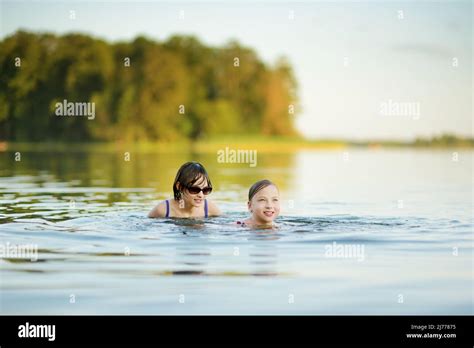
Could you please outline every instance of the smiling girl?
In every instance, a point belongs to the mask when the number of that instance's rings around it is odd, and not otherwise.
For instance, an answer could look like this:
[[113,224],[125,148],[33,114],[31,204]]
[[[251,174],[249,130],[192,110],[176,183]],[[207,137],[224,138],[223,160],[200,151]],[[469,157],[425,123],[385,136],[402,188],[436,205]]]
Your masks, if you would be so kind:
[[250,218],[244,221],[238,221],[237,224],[254,228],[268,228],[274,226],[273,221],[280,213],[280,202],[279,191],[275,184],[268,180],[261,180],[252,185],[249,190],[248,199],[248,211],[252,214]]
[[173,184],[173,188],[174,198],[166,200],[160,203],[149,212],[148,217],[153,218],[163,217],[166,218],[170,217],[189,218],[199,218],[222,215],[219,209],[213,202],[204,198],[212,192],[212,184],[204,167],[199,162],[187,162],[181,166],[177,173],[176,177]]

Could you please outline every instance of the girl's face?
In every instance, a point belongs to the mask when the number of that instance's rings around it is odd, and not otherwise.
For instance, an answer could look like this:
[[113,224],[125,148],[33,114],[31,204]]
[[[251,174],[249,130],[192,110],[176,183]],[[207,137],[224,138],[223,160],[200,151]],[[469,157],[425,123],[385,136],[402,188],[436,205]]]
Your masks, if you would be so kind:
[[279,215],[280,210],[280,206],[279,191],[273,184],[262,189],[253,196],[251,201],[248,204],[249,211],[251,212],[255,223],[260,224],[271,224],[274,219]]
[[[180,187],[181,192],[181,196],[184,202],[185,207],[200,207],[204,204],[204,200],[205,196],[202,190],[195,194],[191,193],[188,189],[184,187]],[[208,185],[207,180],[203,177],[202,177],[192,185],[190,185],[194,188],[199,187],[197,188],[203,189],[208,187]]]

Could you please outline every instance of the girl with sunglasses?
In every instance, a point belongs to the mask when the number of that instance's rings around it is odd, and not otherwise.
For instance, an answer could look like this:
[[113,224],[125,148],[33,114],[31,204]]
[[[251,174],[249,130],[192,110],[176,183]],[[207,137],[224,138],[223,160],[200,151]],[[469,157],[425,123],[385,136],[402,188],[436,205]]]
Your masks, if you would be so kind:
[[163,217],[198,218],[222,215],[219,209],[213,202],[204,198],[212,192],[212,185],[207,172],[203,166],[197,162],[187,162],[180,167],[174,180],[173,187],[174,199],[169,199],[162,202],[152,209],[148,215],[151,218]]

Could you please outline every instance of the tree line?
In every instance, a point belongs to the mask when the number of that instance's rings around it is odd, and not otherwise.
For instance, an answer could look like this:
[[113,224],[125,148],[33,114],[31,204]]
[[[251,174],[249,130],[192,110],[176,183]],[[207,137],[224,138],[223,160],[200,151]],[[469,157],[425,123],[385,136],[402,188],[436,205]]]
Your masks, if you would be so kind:
[[[283,56],[271,65],[264,63],[252,49],[231,41],[221,47],[206,46],[193,36],[174,35],[162,43],[142,36],[130,42],[109,42],[82,34],[74,33],[62,35],[19,31],[0,41],[0,140],[15,141],[172,141],[182,139],[200,139],[215,135],[250,134],[277,135],[296,135],[293,121],[298,111],[297,86],[291,65]],[[59,104],[67,108],[67,103],[93,103],[94,117],[58,117]]]

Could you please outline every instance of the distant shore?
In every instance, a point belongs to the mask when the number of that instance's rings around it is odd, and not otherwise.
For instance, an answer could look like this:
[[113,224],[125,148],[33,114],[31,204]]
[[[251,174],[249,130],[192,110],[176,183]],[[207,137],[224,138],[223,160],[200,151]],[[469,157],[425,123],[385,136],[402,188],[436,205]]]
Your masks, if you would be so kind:
[[214,152],[225,148],[238,149],[251,149],[263,152],[289,152],[297,150],[319,150],[348,148],[352,147],[374,149],[378,148],[443,149],[455,148],[462,149],[474,149],[474,138],[463,138],[450,135],[442,135],[437,137],[427,138],[421,138],[411,141],[377,140],[357,141],[338,139],[324,139],[314,140],[297,137],[234,136],[216,137],[193,141],[187,140],[172,142],[137,142],[131,143],[119,142],[12,142],[0,141],[0,151],[53,151],[70,152],[91,150],[104,151],[129,150],[148,152],[162,152],[187,151],[191,149],[198,152]]

